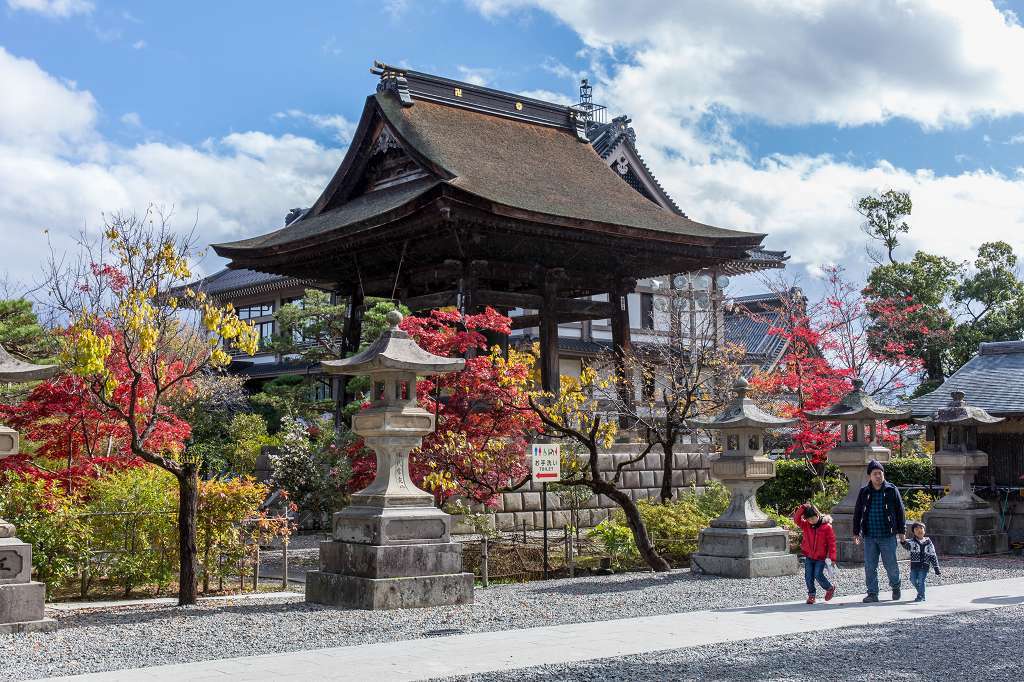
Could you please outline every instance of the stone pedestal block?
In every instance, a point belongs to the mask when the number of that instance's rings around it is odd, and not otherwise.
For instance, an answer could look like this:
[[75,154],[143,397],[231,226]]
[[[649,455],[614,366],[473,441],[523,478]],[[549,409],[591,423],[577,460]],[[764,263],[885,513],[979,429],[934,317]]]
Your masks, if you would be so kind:
[[386,578],[368,578],[351,575],[314,571],[306,574],[306,602],[348,608],[376,610],[423,607],[471,603],[473,599],[473,589],[474,577],[472,573],[459,573],[442,575]]
[[1008,535],[998,530],[998,518],[994,511],[986,505],[984,508],[966,509],[935,509],[925,513],[923,520],[927,527],[927,533],[934,543],[938,554],[959,555],[978,555],[1008,552]]
[[701,572],[725,577],[744,578],[793,575],[798,572],[799,564],[797,557],[788,551],[788,532],[781,528],[722,528],[710,527],[701,531],[698,542],[699,550],[691,558],[691,564]]
[[853,540],[853,514],[833,511],[832,516],[833,520],[832,524],[836,537],[837,563],[863,563],[864,559],[863,546],[856,544]]
[[23,582],[0,585],[0,634],[26,632],[55,630],[57,625],[56,620],[44,616],[45,584],[38,582]]

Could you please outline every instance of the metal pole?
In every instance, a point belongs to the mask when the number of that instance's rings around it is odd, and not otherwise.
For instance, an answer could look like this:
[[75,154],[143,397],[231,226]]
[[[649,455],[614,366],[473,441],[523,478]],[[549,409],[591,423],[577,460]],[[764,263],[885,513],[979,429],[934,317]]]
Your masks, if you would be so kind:
[[287,590],[288,586],[289,561],[288,550],[288,537],[283,537],[283,554],[282,558],[283,562],[282,589]]
[[571,529],[571,526],[566,526],[565,533],[566,531],[566,543],[568,558],[567,562],[569,567],[569,577],[571,578],[575,577],[575,560]]
[[482,564],[481,568],[482,574],[482,583],[485,588],[489,586],[489,544],[487,536],[485,535],[482,542]]
[[527,525],[525,519],[522,523],[523,533],[523,544],[525,545],[527,542]]
[[257,540],[255,552],[255,558],[253,576],[253,591],[258,592],[258,586],[260,566],[260,547]]
[[543,578],[548,580],[549,576],[548,549],[548,530],[547,507],[547,484],[545,481],[542,485],[542,506],[543,528]]

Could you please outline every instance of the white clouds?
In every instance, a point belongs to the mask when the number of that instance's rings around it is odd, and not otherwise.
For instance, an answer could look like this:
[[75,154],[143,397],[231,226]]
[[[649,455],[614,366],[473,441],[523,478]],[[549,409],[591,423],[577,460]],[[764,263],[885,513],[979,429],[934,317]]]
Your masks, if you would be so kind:
[[518,93],[522,96],[562,105],[568,105],[575,104],[576,100],[563,93],[555,92],[550,90],[540,89],[534,90],[522,91]]
[[146,48],[147,44],[145,40],[138,40],[133,43],[131,47],[136,50],[140,50]]
[[475,67],[469,67],[462,65],[456,66],[460,74],[462,80],[471,84],[481,86],[486,86],[493,78],[494,74],[494,70],[489,68]]
[[87,0],[7,0],[7,4],[10,9],[34,12],[50,18],[65,18],[80,14],[90,14],[94,9],[94,4]]
[[1024,72],[1016,66],[1024,62],[1024,27],[989,3],[921,0],[808,0],[786,3],[757,1],[700,3],[636,0],[625,13],[619,4],[576,0],[472,0],[482,12],[495,17],[526,5],[542,7],[576,31],[588,47],[605,53],[628,52],[628,60],[612,63],[610,89],[619,95],[644,96],[656,116],[693,118],[717,105],[776,124],[832,123],[856,126],[902,116],[929,127],[966,123],[979,116],[996,116],[1024,112]]
[[137,112],[128,112],[121,116],[121,122],[132,127],[141,127],[142,123],[141,118]]
[[[28,284],[38,275],[46,250],[45,229],[58,248],[71,248],[78,230],[98,228],[102,211],[143,210],[150,202],[175,209],[174,227],[185,232],[195,226],[200,242],[207,243],[248,237],[280,226],[288,208],[312,204],[342,159],[343,149],[325,148],[313,140],[293,135],[274,136],[259,132],[233,133],[197,146],[153,142],[124,147],[102,137],[96,130],[97,106],[92,96],[54,78],[30,61],[18,59],[0,50],[0,79],[15,96],[0,100],[0,233],[20,238],[5,240],[5,267],[12,279]],[[142,124],[131,112],[121,119],[128,125]]]
[[8,96],[0,97],[0,144],[13,144],[37,150],[61,151],[74,143],[82,143],[92,136],[97,114],[96,102],[90,93],[77,90],[73,84],[60,81],[43,71],[33,61],[15,57],[0,46],[0,79]]
[[328,115],[312,114],[296,109],[291,109],[273,114],[275,119],[288,119],[301,121],[312,125],[316,128],[333,131],[336,139],[341,142],[346,144],[351,141],[357,124],[340,115]]

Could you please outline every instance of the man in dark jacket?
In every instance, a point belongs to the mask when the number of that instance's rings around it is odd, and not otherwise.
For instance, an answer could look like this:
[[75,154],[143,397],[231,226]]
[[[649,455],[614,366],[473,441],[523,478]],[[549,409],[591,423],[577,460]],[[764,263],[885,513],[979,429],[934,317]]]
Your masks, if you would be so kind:
[[878,577],[878,562],[881,557],[892,591],[892,600],[901,599],[901,587],[900,574],[896,556],[897,538],[901,543],[905,538],[905,507],[897,488],[885,480],[883,465],[874,459],[867,466],[869,482],[860,489],[855,507],[853,521],[855,543],[864,545],[865,576],[867,592],[864,602],[877,602],[879,590]]

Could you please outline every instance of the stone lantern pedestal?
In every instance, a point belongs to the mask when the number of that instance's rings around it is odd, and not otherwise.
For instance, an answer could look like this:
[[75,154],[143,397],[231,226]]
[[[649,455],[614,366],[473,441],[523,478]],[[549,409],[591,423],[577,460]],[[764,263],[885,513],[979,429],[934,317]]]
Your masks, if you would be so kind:
[[953,390],[948,407],[937,410],[931,418],[918,420],[935,428],[936,447],[933,462],[949,485],[949,492],[933,504],[932,510],[924,514],[923,520],[939,554],[970,555],[1008,552],[1008,536],[999,527],[997,514],[988,503],[973,493],[972,485],[977,470],[988,465],[988,454],[977,449],[977,425],[997,423],[1003,419],[988,414],[981,408],[967,405],[964,392]]
[[375,610],[472,603],[474,574],[462,571],[462,545],[450,539],[450,516],[435,506],[433,496],[415,486],[409,475],[408,458],[410,451],[420,446],[423,437],[435,429],[434,415],[418,406],[416,399],[416,374],[434,374],[460,370],[465,361],[434,356],[420,348],[398,326],[402,315],[390,313],[391,329],[361,354],[348,359],[321,363],[329,374],[371,375],[373,403],[353,417],[353,429],[377,455],[377,474],[370,486],[352,496],[351,505],[333,516],[332,540],[320,543],[320,570],[307,573],[305,601],[334,606]]
[[[53,631],[58,624],[54,619],[45,617],[45,584],[31,580],[32,566],[32,546],[19,540],[15,535],[15,526],[0,518],[0,634],[39,631]],[[51,365],[43,366],[24,363],[10,355],[0,346],[0,382],[22,382],[45,379],[54,374],[57,368]],[[19,454],[19,433],[0,424],[0,458]]]
[[691,564],[701,572],[725,577],[744,578],[791,575],[798,571],[798,559],[789,550],[788,532],[779,526],[759,508],[756,499],[756,490],[775,475],[775,463],[763,455],[763,433],[766,428],[791,425],[795,420],[777,418],[762,411],[746,396],[747,382],[741,378],[735,385],[737,397],[723,414],[710,421],[691,421],[694,426],[722,431],[723,452],[711,460],[711,476],[725,485],[730,490],[730,504],[727,510],[699,534],[697,552],[691,556]]
[[863,390],[863,380],[852,379],[852,390],[833,406],[822,410],[807,413],[809,420],[835,422],[839,424],[841,435],[839,444],[827,454],[828,462],[838,467],[849,483],[848,493],[829,512],[832,517],[837,547],[837,561],[847,563],[864,563],[863,546],[854,542],[853,516],[859,491],[867,482],[866,466],[872,459],[884,464],[890,460],[891,451],[877,443],[877,421],[885,419],[905,419],[910,417],[909,411],[894,409],[879,404]]

